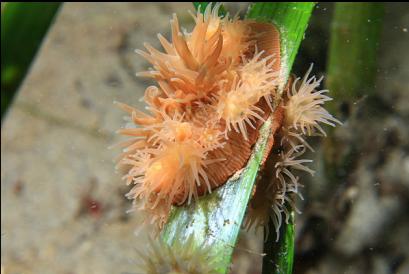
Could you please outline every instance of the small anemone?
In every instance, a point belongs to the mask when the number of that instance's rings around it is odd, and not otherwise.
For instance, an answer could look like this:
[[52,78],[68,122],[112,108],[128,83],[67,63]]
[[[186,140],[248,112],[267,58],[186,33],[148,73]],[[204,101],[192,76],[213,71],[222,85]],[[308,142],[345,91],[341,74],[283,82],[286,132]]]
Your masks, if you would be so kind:
[[208,7],[204,15],[198,12],[195,18],[196,25],[191,33],[182,33],[179,24],[176,14],[171,21],[172,35],[172,43],[167,40],[161,35],[157,35],[166,53],[162,53],[146,43],[145,47],[148,51],[148,53],[138,50],[135,51],[142,56],[153,65],[153,70],[137,73],[138,76],[153,78],[157,80],[161,88],[167,97],[174,100],[184,101],[186,103],[211,96],[219,82],[230,67],[230,63],[220,61],[220,57],[223,47],[222,23],[217,14],[218,6],[212,10]]
[[335,123],[342,124],[342,123],[331,115],[327,110],[323,108],[323,104],[327,101],[333,100],[328,96],[324,94],[328,92],[328,90],[315,90],[320,84],[323,78],[317,80],[315,76],[308,78],[312,68],[312,64],[300,84],[298,82],[301,78],[297,78],[287,92],[288,101],[285,106],[286,111],[285,116],[285,126],[290,129],[301,132],[302,134],[310,136],[314,134],[321,134],[326,137],[325,131],[322,128],[319,123],[323,123],[335,127]]
[[244,225],[247,230],[254,226],[257,229],[264,228],[266,240],[269,233],[269,221],[271,220],[274,225],[277,241],[279,238],[279,231],[283,221],[283,213],[285,217],[285,222],[288,222],[289,215],[288,204],[297,210],[291,197],[294,194],[303,198],[298,188],[302,186],[298,177],[294,175],[294,170],[301,170],[313,174],[312,170],[302,164],[312,161],[304,159],[298,159],[306,150],[300,145],[294,149],[290,147],[288,151],[282,151],[274,156],[271,163],[274,163],[275,174],[266,177],[257,184],[255,193],[249,205],[246,220]]
[[262,96],[272,111],[273,109],[271,103],[273,95],[275,96],[276,89],[279,84],[279,72],[274,67],[277,61],[274,57],[274,55],[269,55],[266,57],[262,56],[266,53],[263,51],[255,54],[253,58],[249,59],[243,58],[243,65],[239,69],[239,73],[241,82],[244,88],[248,94],[252,94],[252,102],[257,103]]
[[171,142],[167,144],[163,144],[160,149],[148,148],[141,150],[150,154],[151,158],[146,163],[140,163],[140,159],[135,159],[129,164],[133,165],[127,176],[131,176],[135,186],[132,192],[135,198],[152,198],[151,193],[155,193],[156,200],[153,204],[153,208],[162,200],[168,201],[169,204],[179,199],[190,202],[192,197],[197,198],[197,186],[204,184],[209,192],[211,192],[211,186],[206,172],[205,171],[207,162],[206,157],[207,150],[192,140],[188,140],[183,142]]
[[303,145],[299,145],[295,147],[291,147],[288,151],[280,151],[280,159],[276,162],[275,167],[275,175],[282,188],[284,192],[289,191],[298,193],[298,187],[299,183],[298,181],[298,177],[294,176],[292,170],[299,170],[304,171],[314,176],[314,171],[303,164],[312,162],[312,160],[306,159],[298,159],[304,153],[306,149]]
[[205,246],[205,244],[198,245],[195,241],[194,236],[191,234],[183,245],[178,239],[172,247],[160,239],[157,243],[150,239],[150,244],[147,251],[143,252],[138,252],[140,256],[138,266],[147,274],[212,274],[217,273],[217,269],[219,266],[219,261],[218,257],[212,255],[211,250],[211,246]]
[[134,153],[129,153],[121,159],[120,164],[130,166],[131,168],[125,178],[128,184],[136,184],[127,197],[135,199],[142,199],[153,208],[160,203],[180,203],[186,201],[190,202],[192,197],[197,198],[198,194],[197,188],[204,186],[204,192],[211,192],[212,186],[206,171],[207,166],[221,159],[209,158],[207,153],[223,146],[223,135],[211,120],[202,126],[198,126],[190,121],[185,121],[183,115],[175,115],[171,117],[162,112],[159,116],[160,122],[150,124],[142,128],[130,128],[119,130],[121,134],[133,136],[135,141],[131,143],[131,148],[138,144],[138,150]]
[[254,46],[255,42],[251,37],[251,28],[246,21],[238,20],[236,16],[236,18],[230,19],[227,16],[223,18],[223,28],[222,32],[223,38],[223,42],[224,46],[222,50],[221,55],[225,61],[231,60],[235,64],[240,63],[240,59],[248,50]]
[[277,81],[278,77],[277,71],[272,68],[272,56],[262,58],[263,50],[252,58],[248,59],[243,57],[243,64],[238,69],[238,76],[235,80],[235,83],[228,92],[219,94],[218,100],[217,111],[219,115],[225,122],[227,132],[233,129],[237,132],[240,132],[247,141],[248,138],[247,125],[254,129],[254,124],[256,120],[264,121],[263,117],[265,110],[257,104],[263,97],[272,111],[271,101],[278,83]]
[[217,107],[217,110],[221,118],[225,121],[226,125],[226,137],[228,132],[234,129],[236,132],[240,132],[243,136],[245,140],[248,140],[248,134],[247,125],[254,129],[256,127],[254,125],[256,120],[264,121],[263,117],[264,110],[255,105],[251,103],[252,96],[245,92],[244,87],[239,85],[233,90],[226,94],[221,95],[219,98],[219,103]]

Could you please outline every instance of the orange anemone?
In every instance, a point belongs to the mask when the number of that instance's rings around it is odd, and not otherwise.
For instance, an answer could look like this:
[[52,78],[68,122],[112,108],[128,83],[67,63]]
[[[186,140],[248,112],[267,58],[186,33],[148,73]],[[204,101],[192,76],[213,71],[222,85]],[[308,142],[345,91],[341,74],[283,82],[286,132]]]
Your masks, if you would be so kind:
[[182,33],[176,14],[171,21],[171,42],[159,34],[158,37],[164,51],[160,51],[145,43],[146,52],[137,50],[153,67],[149,70],[136,75],[153,79],[157,84],[147,88],[145,92],[145,101],[148,105],[149,115],[124,104],[118,105],[129,114],[135,127],[118,130],[120,134],[130,136],[131,140],[122,143],[125,148],[118,164],[129,167],[128,173],[124,176],[128,184],[135,185],[127,197],[142,202],[141,209],[159,216],[159,222],[164,223],[171,204],[181,204],[190,201],[222,184],[233,174],[244,166],[258,137],[258,129],[274,108],[273,100],[276,96],[276,90],[280,80],[280,63],[279,34],[274,25],[245,20],[218,17],[218,5],[212,10],[209,4],[204,14],[198,13],[194,16],[195,26],[190,33]]

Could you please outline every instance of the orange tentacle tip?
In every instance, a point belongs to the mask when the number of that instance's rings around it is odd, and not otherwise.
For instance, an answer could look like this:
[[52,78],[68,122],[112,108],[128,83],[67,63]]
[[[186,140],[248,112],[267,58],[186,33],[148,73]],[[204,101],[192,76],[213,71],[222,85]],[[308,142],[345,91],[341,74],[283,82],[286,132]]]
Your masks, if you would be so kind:
[[276,91],[280,82],[280,50],[279,33],[273,25],[235,18],[218,17],[218,5],[212,10],[209,4],[204,14],[198,13],[194,15],[195,25],[192,31],[182,33],[176,15],[171,20],[171,39],[158,35],[163,51],[158,50],[145,43],[146,52],[139,50],[135,51],[153,65],[150,70],[136,75],[153,79],[157,83],[145,90],[145,101],[150,113],[145,113],[125,104],[117,103],[119,107],[128,113],[134,126],[119,130],[120,134],[132,137],[121,145],[125,148],[120,157],[119,165],[127,166],[128,170],[124,178],[134,188],[127,194],[143,211],[155,216],[160,227],[167,218],[171,205],[179,205],[191,202],[226,182],[229,177],[245,166],[258,136],[258,129],[274,110],[274,131],[278,130],[282,120],[282,108],[276,109],[272,101],[278,95]]

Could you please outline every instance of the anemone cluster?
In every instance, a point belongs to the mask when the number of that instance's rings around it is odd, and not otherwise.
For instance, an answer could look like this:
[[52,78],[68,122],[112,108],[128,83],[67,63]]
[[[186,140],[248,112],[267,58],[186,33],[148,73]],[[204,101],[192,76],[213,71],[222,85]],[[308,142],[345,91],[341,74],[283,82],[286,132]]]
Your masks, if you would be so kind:
[[[191,32],[181,31],[176,14],[171,21],[172,41],[168,40],[159,34],[158,38],[165,52],[160,51],[145,43],[146,52],[137,50],[153,67],[149,70],[136,75],[153,79],[157,83],[146,89],[144,98],[149,113],[142,112],[126,104],[118,103],[121,108],[129,114],[134,127],[120,129],[118,133],[132,137],[121,144],[124,148],[118,164],[129,168],[124,178],[133,187],[127,196],[134,201],[136,207],[148,214],[149,220],[160,228],[166,222],[171,206],[189,203],[198,197],[212,191],[245,165],[258,137],[258,129],[266,119],[273,119],[278,130],[271,138],[270,147],[275,147],[265,164],[270,180],[263,186],[258,187],[249,208],[248,226],[265,224],[264,219],[272,217],[278,226],[281,222],[281,212],[286,210],[283,205],[288,193],[297,192],[299,178],[292,174],[292,168],[312,172],[302,164],[309,161],[299,159],[306,149],[311,149],[303,136],[325,133],[319,123],[333,125],[337,121],[321,105],[330,98],[321,91],[316,90],[320,81],[306,76],[299,84],[298,80],[287,85],[286,92],[281,89],[283,81],[281,66],[279,32],[273,25],[235,18],[219,17],[217,5],[213,10],[210,4],[204,14],[198,13],[194,15],[195,25]],[[262,217],[253,218],[262,211]]]

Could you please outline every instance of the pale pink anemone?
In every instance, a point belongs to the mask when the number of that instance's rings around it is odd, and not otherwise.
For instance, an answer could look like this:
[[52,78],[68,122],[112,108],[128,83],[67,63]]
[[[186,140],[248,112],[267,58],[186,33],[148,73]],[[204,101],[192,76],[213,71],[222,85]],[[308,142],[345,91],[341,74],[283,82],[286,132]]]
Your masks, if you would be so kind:
[[260,52],[255,54],[254,58],[248,59],[243,58],[244,64],[238,67],[239,77],[236,78],[235,83],[228,92],[220,94],[218,100],[217,111],[219,115],[226,123],[226,132],[234,130],[243,134],[243,136],[247,141],[248,137],[246,124],[254,129],[254,125],[256,121],[264,121],[263,117],[264,111],[258,103],[262,97],[272,110],[271,101],[272,103],[272,90],[275,90],[278,85],[278,72],[274,70],[271,62],[272,56],[265,57],[261,57],[264,52]]
[[312,64],[299,85],[300,78],[297,78],[292,86],[287,93],[288,101],[285,106],[286,111],[285,118],[285,126],[290,130],[304,134],[302,135],[310,136],[316,134],[321,134],[327,136],[320,123],[329,125],[335,127],[336,123],[341,124],[341,122],[332,116],[323,106],[325,102],[332,100],[329,96],[325,95],[329,90],[317,90],[323,78],[317,79],[315,76],[308,78],[312,68]]

